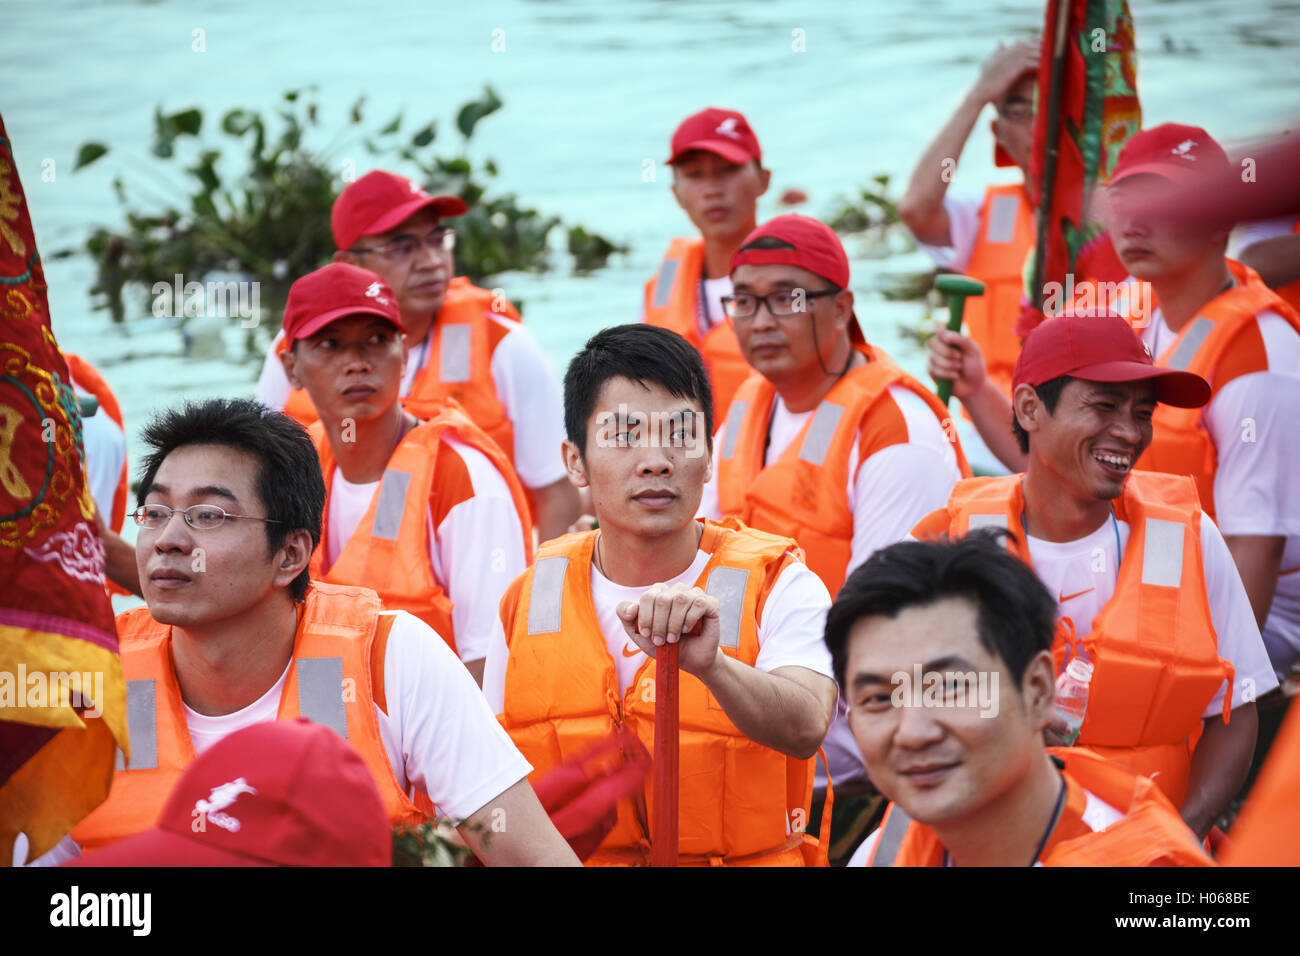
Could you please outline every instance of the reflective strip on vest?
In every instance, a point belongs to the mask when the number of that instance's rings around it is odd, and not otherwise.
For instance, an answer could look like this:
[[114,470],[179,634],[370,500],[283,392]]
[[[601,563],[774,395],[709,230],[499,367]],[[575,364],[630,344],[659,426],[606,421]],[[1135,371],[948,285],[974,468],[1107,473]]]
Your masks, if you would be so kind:
[[801,446],[799,458],[816,466],[821,466],[824,462],[837,426],[845,411],[843,406],[823,400],[819,405]]
[[539,559],[534,563],[529,595],[528,635],[560,632],[561,627],[561,614],[564,580],[570,559],[565,556],[551,556]]
[[676,274],[680,266],[680,260],[675,258],[664,259],[656,279],[652,307],[657,309],[666,307],[669,303]]
[[1183,561],[1183,550],[1185,526],[1180,522],[1151,518],[1147,518],[1145,524],[1145,538],[1141,584],[1177,588],[1181,584]]
[[897,804],[893,804],[889,812],[887,821],[880,834],[871,862],[871,867],[885,867],[892,866],[907,830],[911,823],[911,819]]
[[300,716],[332,729],[346,740],[348,735],[343,694],[343,664],[341,656],[324,658],[301,658],[297,660],[298,700]]
[[411,474],[395,469],[386,469],[381,484],[372,527],[372,537],[384,540],[397,540],[400,531]]
[[1006,514],[972,514],[969,518],[968,531],[973,531],[977,529],[990,527],[1004,529],[1008,529]]
[[[157,769],[156,688],[155,679],[126,680],[127,700],[127,718],[132,770]],[[126,769],[121,749],[116,754],[116,770]]]
[[716,567],[709,574],[705,589],[706,593],[719,599],[721,605],[719,627],[720,631],[719,646],[736,649],[739,645],[741,618],[749,574],[749,570],[730,567]]
[[1198,317],[1193,320],[1192,325],[1170,357],[1166,367],[1181,370],[1185,370],[1215,326],[1215,322],[1202,317]]
[[728,415],[726,423],[726,431],[721,458],[730,461],[733,457],[738,439],[748,409],[749,401],[733,400]]
[[999,195],[994,197],[989,210],[985,236],[987,242],[1004,244],[1013,241],[1020,200],[1016,195]]
[[441,331],[439,379],[445,383],[465,382],[470,380],[470,362],[471,328],[468,324],[459,323],[445,326]]

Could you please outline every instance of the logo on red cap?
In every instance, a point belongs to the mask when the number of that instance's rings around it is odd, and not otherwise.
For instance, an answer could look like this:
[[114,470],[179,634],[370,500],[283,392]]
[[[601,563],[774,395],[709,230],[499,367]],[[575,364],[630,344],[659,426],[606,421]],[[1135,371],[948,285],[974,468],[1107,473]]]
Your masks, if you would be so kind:
[[752,160],[761,161],[761,151],[757,138],[745,117],[738,111],[708,108],[687,118],[679,125],[672,138],[670,146],[671,154],[667,164],[676,164],[687,152],[698,151],[712,152],[733,163],[742,164]]
[[241,794],[257,794],[256,789],[250,786],[243,776],[232,781],[212,788],[209,798],[200,798],[195,802],[194,811],[196,815],[202,814],[211,822],[233,833],[238,832],[242,826],[241,822],[223,811],[234,803]]
[[1195,178],[1213,172],[1226,170],[1230,165],[1227,155],[1219,144],[1202,128],[1166,123],[1138,132],[1124,145],[1111,177],[1112,184],[1130,176],[1146,173],[1156,175],[1182,183],[1194,182]]

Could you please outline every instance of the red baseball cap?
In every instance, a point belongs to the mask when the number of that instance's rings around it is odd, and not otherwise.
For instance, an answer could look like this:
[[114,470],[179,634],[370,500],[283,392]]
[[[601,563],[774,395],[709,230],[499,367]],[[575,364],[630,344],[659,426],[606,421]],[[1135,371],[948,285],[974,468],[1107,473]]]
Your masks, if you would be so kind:
[[331,227],[337,250],[349,250],[361,236],[381,233],[396,226],[424,208],[433,207],[441,217],[462,215],[469,209],[464,201],[455,196],[431,195],[420,185],[405,177],[385,171],[373,171],[347,185],[334,202],[331,213]]
[[1153,174],[1177,183],[1194,183],[1224,172],[1230,165],[1226,152],[1203,128],[1167,123],[1137,133],[1130,138],[1122,150],[1111,178],[1112,185],[1128,177],[1144,173]]
[[336,319],[353,314],[371,314],[386,320],[400,331],[404,330],[396,298],[389,287],[379,275],[366,269],[346,263],[334,262],[297,279],[290,288],[283,323],[285,339],[289,343],[308,337]]
[[1151,380],[1155,384],[1157,400],[1176,407],[1195,408],[1203,406],[1210,400],[1211,388],[1207,381],[1196,374],[1155,365],[1150,352],[1138,335],[1124,319],[1114,313],[1066,313],[1042,322],[1025,340],[1013,372],[1012,388],[1022,383],[1037,386],[1063,375],[1090,381],[1120,383]]
[[[730,271],[734,272],[741,265],[789,264],[806,269],[820,276],[841,289],[848,288],[850,275],[848,258],[838,235],[826,225],[813,218],[797,214],[785,214],[774,218],[759,226],[746,237],[730,261]],[[790,248],[750,248],[756,241],[766,237],[778,239]]]
[[173,789],[154,827],[70,862],[70,866],[391,866],[392,834],[379,791],[362,757],[332,729],[301,719],[260,723],[228,735],[196,758]]
[[761,151],[757,138],[745,117],[737,111],[717,108],[707,108],[685,119],[678,127],[671,140],[671,155],[666,163],[674,165],[687,151],[704,150],[721,156],[731,162],[741,164],[754,160],[761,162]]

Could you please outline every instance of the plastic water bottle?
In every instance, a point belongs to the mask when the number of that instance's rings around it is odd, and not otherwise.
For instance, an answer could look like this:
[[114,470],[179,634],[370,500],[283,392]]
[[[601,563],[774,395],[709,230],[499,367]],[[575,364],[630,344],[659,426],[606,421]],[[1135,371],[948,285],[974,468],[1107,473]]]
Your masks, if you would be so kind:
[[1087,706],[1093,669],[1092,664],[1076,657],[1068,665],[1065,671],[1058,679],[1056,687],[1055,713],[1065,720],[1068,728],[1065,738],[1066,746],[1072,746],[1078,738]]

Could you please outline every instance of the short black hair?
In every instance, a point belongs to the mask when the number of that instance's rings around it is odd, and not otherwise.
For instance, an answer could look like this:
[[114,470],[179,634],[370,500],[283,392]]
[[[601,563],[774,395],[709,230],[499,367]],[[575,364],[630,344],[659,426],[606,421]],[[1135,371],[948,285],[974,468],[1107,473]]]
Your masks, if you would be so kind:
[[827,616],[824,639],[831,653],[835,676],[841,687],[845,686],[849,633],[857,620],[871,616],[895,617],[906,608],[927,606],[949,597],[965,597],[977,607],[978,638],[983,647],[1003,660],[1019,688],[1030,659],[1052,646],[1057,604],[1031,568],[998,543],[1008,533],[1005,529],[987,528],[975,531],[956,541],[903,541],[877,551],[846,579]]
[[[164,411],[145,427],[142,438],[153,450],[144,459],[137,494],[137,506],[143,505],[164,459],[179,447],[200,444],[222,445],[252,454],[259,462],[255,485],[269,517],[281,523],[265,523],[269,553],[274,553],[294,530],[305,529],[311,536],[313,550],[320,543],[325,487],[318,454],[306,429],[294,419],[252,400],[218,398],[195,402]],[[306,568],[289,586],[295,602],[304,600],[309,582]]]
[[711,384],[700,353],[680,335],[667,329],[642,323],[612,326],[592,336],[569,364],[564,379],[564,405],[566,434],[585,458],[587,425],[603,385],[611,378],[624,377],[643,385],[652,381],[677,397],[698,402],[705,414],[707,447],[711,455],[714,418]]
[[[1067,384],[1073,380],[1072,376],[1064,375],[1049,380],[1037,386],[1032,386],[1049,414],[1054,414],[1056,408],[1062,393]],[[1011,418],[1012,431],[1022,453],[1028,453],[1029,447],[1029,435],[1020,424],[1017,418],[1013,407]]]

